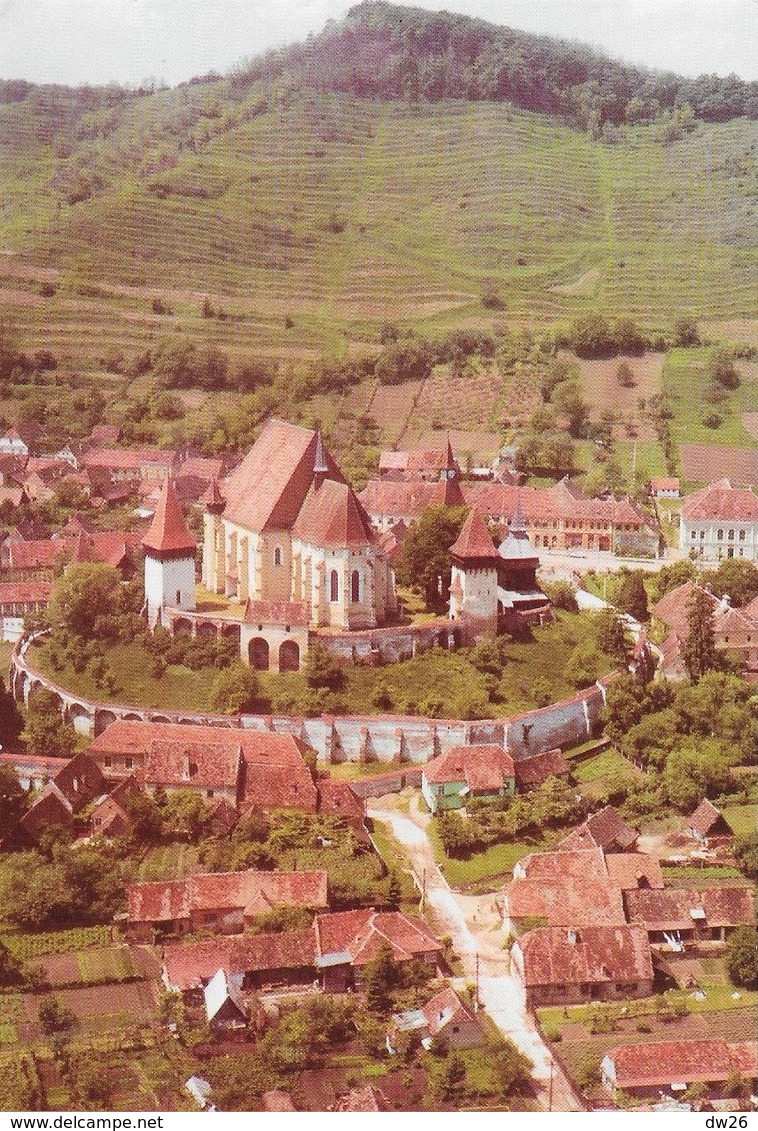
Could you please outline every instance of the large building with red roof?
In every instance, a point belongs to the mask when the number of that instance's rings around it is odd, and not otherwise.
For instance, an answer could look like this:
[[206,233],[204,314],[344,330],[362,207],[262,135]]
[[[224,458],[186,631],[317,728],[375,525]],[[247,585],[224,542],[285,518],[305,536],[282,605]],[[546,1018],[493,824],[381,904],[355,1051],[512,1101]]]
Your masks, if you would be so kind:
[[755,1040],[732,1042],[719,1038],[698,1040],[680,1040],[625,1044],[609,1049],[601,1063],[602,1084],[614,1095],[621,1091],[635,1097],[658,1096],[665,1089],[675,1096],[680,1095],[692,1084],[705,1085],[707,1095],[713,1099],[721,1096],[728,1081],[740,1078],[755,1089],[758,1078],[758,1045]]
[[320,433],[271,419],[246,457],[222,484],[214,484],[206,499],[202,578],[205,587],[245,604],[244,656],[254,667],[291,670],[302,660],[303,636],[294,633],[295,627],[328,628],[340,630],[371,629],[386,623],[396,611],[394,578],[368,514],[323,444]]
[[729,558],[741,558],[758,563],[758,495],[748,488],[735,488],[725,477],[690,495],[683,503],[680,514],[680,549],[690,556],[710,561],[717,561]]

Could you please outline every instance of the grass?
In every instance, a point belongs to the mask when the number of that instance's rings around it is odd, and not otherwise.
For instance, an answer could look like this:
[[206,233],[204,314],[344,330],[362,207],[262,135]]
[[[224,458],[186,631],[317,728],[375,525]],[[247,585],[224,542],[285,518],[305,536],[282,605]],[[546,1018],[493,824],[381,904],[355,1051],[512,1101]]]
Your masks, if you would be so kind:
[[[549,681],[553,701],[572,695],[576,688],[562,675],[567,656],[583,635],[587,614],[559,614],[555,623],[534,629],[532,640],[507,643],[505,666],[497,687],[497,701],[489,701],[485,677],[472,665],[465,650],[452,654],[438,648],[402,662],[378,668],[360,665],[345,665],[346,685],[339,695],[345,714],[394,713],[435,715],[444,718],[466,717],[473,703],[491,717],[501,717],[536,707],[532,689],[536,680]],[[147,707],[200,712],[208,709],[209,688],[218,673],[215,668],[195,671],[172,665],[160,679],[150,675],[150,658],[139,644],[118,644],[108,651],[107,660],[118,685],[112,701]],[[64,688],[89,700],[105,701],[106,696],[88,670],[78,674],[69,664],[57,671],[50,665],[44,645],[30,648],[26,660]],[[269,701],[273,710],[298,714],[298,702],[307,692],[304,673],[261,673],[262,709]],[[387,691],[391,705],[380,711],[373,702],[379,685]],[[599,675],[611,667],[606,660]]]
[[[711,405],[706,396],[711,380],[708,373],[709,351],[702,349],[678,349],[668,352],[663,373],[663,390],[675,413],[672,425],[675,442],[723,446],[754,447],[755,441],[743,426],[740,413],[755,408],[755,385],[743,380],[739,388],[728,394],[723,405]],[[718,428],[707,428],[702,422],[703,415],[713,407],[724,419]]]
[[758,827],[758,805],[757,804],[741,805],[729,806],[724,809],[724,817],[735,835],[739,837],[743,837],[755,832]]
[[170,844],[150,849],[143,859],[139,866],[137,878],[140,882],[149,881],[166,881],[176,879],[182,879],[191,872],[198,862],[197,847],[179,842],[175,842]]
[[638,774],[624,756],[614,749],[610,749],[578,762],[574,762],[572,766],[572,775],[577,782],[584,784],[595,782],[612,776],[617,780],[619,776],[636,778]]
[[51,954],[60,954],[83,950],[90,947],[105,947],[111,942],[112,932],[108,926],[94,926],[92,927],[78,927],[60,931],[26,933],[6,931],[0,934],[0,942],[8,948],[14,956],[22,960],[38,958]]
[[[546,1034],[552,1035],[559,1031],[566,1022],[588,1025],[594,1017],[615,1017],[634,1018],[655,1017],[657,997],[612,1002],[598,1005],[591,1003],[578,1005],[541,1007],[536,1011],[539,1022]],[[686,1003],[690,1014],[717,1014],[725,1011],[754,1009],[758,1002],[758,992],[739,989],[740,998],[736,1000],[731,996],[736,992],[733,985],[723,980],[713,984],[704,984],[700,987],[706,995],[702,1001],[694,998],[691,990],[671,989],[661,996],[670,1005]]]
[[530,842],[526,840],[493,845],[481,852],[473,855],[467,859],[456,859],[446,855],[436,826],[433,821],[428,827],[427,832],[437,860],[444,872],[445,877],[454,888],[478,884],[485,880],[492,880],[504,877],[509,877],[515,864],[526,855],[532,852],[543,851],[549,846],[547,841]]
[[99,984],[111,982],[121,982],[144,976],[135,965],[127,947],[111,947],[77,953],[77,961],[82,982],[86,984]]

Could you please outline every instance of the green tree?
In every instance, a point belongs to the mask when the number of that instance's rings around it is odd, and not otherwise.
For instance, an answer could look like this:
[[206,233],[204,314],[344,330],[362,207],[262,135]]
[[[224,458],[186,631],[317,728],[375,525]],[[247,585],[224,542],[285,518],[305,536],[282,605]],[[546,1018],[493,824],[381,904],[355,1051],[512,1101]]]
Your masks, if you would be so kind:
[[395,911],[399,909],[402,896],[402,889],[400,879],[396,871],[392,870],[389,875],[388,881],[386,905],[387,909]]
[[606,608],[595,614],[594,621],[595,637],[598,648],[609,656],[617,663],[624,663],[627,657],[628,647],[626,633],[623,623],[616,612],[610,608]]
[[466,1081],[466,1065],[460,1053],[454,1053],[441,1061],[437,1077],[435,1081],[434,1092],[437,1098],[444,1103],[450,1103],[462,1097],[465,1091]]
[[78,1023],[76,1015],[53,994],[49,994],[41,1000],[38,1010],[38,1016],[41,1028],[46,1035],[51,1036],[58,1034],[65,1034],[71,1031]]
[[23,963],[17,958],[12,953],[4,943],[0,942],[0,986],[18,986],[24,983],[25,977]]
[[0,746],[7,750],[13,748],[17,741],[23,728],[23,719],[11,691],[7,690],[2,676],[0,676]]
[[552,403],[560,414],[567,417],[570,432],[572,436],[579,438],[584,436],[589,421],[590,407],[584,399],[581,386],[578,381],[570,379],[559,384],[554,391]]
[[725,957],[726,967],[732,982],[736,985],[751,989],[758,987],[758,932],[754,927],[746,926],[741,926],[732,934],[727,943]]
[[754,830],[736,839],[733,850],[733,854],[739,868],[746,877],[754,881],[758,879],[758,831]]
[[0,841],[11,831],[26,808],[27,795],[22,787],[14,770],[9,766],[0,766]]
[[485,1050],[484,1058],[491,1068],[492,1077],[501,1096],[505,1097],[515,1094],[520,1094],[528,1091],[532,1083],[533,1063],[515,1045],[510,1039],[503,1042],[490,1045]]
[[687,581],[694,580],[697,574],[696,568],[693,562],[683,558],[683,560],[662,566],[657,575],[656,580],[657,595],[658,599]]
[[119,608],[121,592],[121,580],[117,570],[102,563],[83,562],[69,567],[65,575],[57,580],[54,587],[50,611],[50,622],[77,636],[88,640],[94,637],[112,635],[112,616]]
[[699,337],[696,320],[690,316],[681,316],[675,320],[674,325],[675,342],[677,346],[687,347],[699,344]]
[[440,612],[446,608],[449,595],[451,566],[449,552],[460,531],[466,516],[466,510],[461,507],[452,508],[436,505],[426,509],[417,523],[412,526],[402,543],[397,568],[398,581],[404,586],[417,588],[423,592],[427,610]]
[[212,824],[212,814],[203,797],[193,789],[182,789],[174,791],[167,795],[165,803],[161,808],[165,831],[168,837],[195,844],[210,833]]
[[238,714],[254,710],[260,694],[260,680],[252,669],[239,663],[235,664],[219,673],[214,680],[211,690],[209,700],[212,709],[227,714]]
[[61,716],[59,698],[52,692],[44,688],[36,688],[30,693],[26,724],[22,736],[27,749],[31,753],[48,756],[71,757],[76,749],[76,734],[72,726],[64,722]]
[[397,986],[400,980],[398,967],[398,963],[394,960],[392,949],[388,943],[382,943],[375,959],[368,963],[365,968],[364,982],[367,1007],[371,1012],[384,1015],[389,1012],[392,1006],[393,989]]
[[694,588],[690,596],[687,608],[687,634],[682,644],[681,653],[684,665],[691,682],[697,682],[717,666],[713,605],[711,597],[702,589]]
[[758,595],[758,566],[745,559],[732,558],[724,560],[716,570],[705,571],[701,578],[702,588],[708,588],[717,596],[728,595],[735,606],[742,607]]
[[309,648],[305,665],[305,676],[307,685],[312,688],[325,688],[331,691],[337,691],[345,685],[346,679],[344,668],[339,658],[321,644],[314,642]]
[[577,645],[570,654],[566,662],[563,674],[568,681],[578,688],[587,687],[594,683],[599,676],[602,664],[600,654],[592,643],[586,641]]
[[624,571],[621,576],[615,594],[615,603],[619,609],[628,614],[638,621],[643,622],[649,618],[647,595],[644,584],[644,573],[638,569],[633,571]]

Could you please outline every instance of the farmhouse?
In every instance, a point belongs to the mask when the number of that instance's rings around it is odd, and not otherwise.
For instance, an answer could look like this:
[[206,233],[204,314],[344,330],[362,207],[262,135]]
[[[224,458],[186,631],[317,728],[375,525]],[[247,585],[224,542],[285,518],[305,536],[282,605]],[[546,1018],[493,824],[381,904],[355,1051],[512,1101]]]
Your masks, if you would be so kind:
[[681,657],[681,647],[688,634],[688,612],[691,599],[695,591],[705,595],[712,609],[715,645],[719,650],[740,656],[745,673],[758,673],[758,608],[755,601],[741,609],[733,607],[727,594],[719,598],[693,581],[687,581],[664,595],[651,609],[651,614],[669,630],[668,634],[661,647],[666,674],[672,677],[684,677],[685,671]]
[[661,890],[632,890],[624,892],[624,901],[629,922],[645,927],[651,943],[673,945],[678,950],[685,942],[723,942],[738,926],[755,924],[754,898],[751,889],[744,887],[713,887],[700,890],[673,888]]
[[192,788],[208,798],[225,798],[230,804],[243,810],[253,808],[265,810],[289,808],[315,813],[318,800],[316,786],[302,758],[307,746],[292,736],[243,729],[117,720],[109,725],[91,744],[89,751],[107,777],[117,779],[135,775],[140,784],[151,790],[160,787],[169,790]]
[[606,806],[586,819],[584,823],[573,830],[561,841],[559,847],[566,850],[592,848],[599,848],[608,853],[633,851],[639,834],[625,821],[614,807]]
[[688,821],[688,831],[691,837],[705,848],[727,845],[733,837],[732,831],[721,812],[709,799],[705,798],[696,809]]
[[527,1003],[530,1008],[550,1004],[567,1004],[588,1000],[607,1000],[648,996],[652,993],[654,972],[647,936],[643,928],[628,926],[590,926],[581,928],[546,927],[527,932],[514,942],[511,951],[511,968],[526,990]]
[[728,1080],[740,1077],[754,1088],[758,1077],[758,1046],[755,1041],[728,1042],[722,1039],[658,1042],[621,1045],[610,1049],[603,1058],[601,1065],[602,1083],[614,1096],[622,1090],[635,1097],[657,1096],[663,1088],[675,1095],[680,1094],[694,1083],[706,1085],[708,1097],[716,1098],[724,1094],[724,1086]]
[[679,547],[684,553],[711,561],[718,561],[727,558],[743,558],[758,563],[758,497],[752,490],[745,488],[734,488],[728,479],[724,478],[689,496],[681,506]]
[[387,1033],[387,1049],[390,1054],[396,1053],[404,1035],[410,1035],[411,1042],[420,1044],[429,1050],[434,1039],[442,1036],[445,1046],[450,1050],[466,1049],[479,1046],[483,1039],[482,1030],[474,1015],[462,1002],[452,987],[446,986],[419,1008],[393,1014]]
[[184,880],[128,884],[128,930],[133,937],[151,939],[154,931],[179,934],[212,929],[228,934],[238,933],[259,916],[280,907],[296,907],[321,911],[328,906],[327,877],[326,872],[262,872],[247,870],[227,873],[196,873]]
[[516,770],[513,758],[498,745],[488,744],[476,746],[458,746],[426,763],[422,772],[421,790],[425,800],[432,812],[461,807],[471,799],[495,801],[515,792]]

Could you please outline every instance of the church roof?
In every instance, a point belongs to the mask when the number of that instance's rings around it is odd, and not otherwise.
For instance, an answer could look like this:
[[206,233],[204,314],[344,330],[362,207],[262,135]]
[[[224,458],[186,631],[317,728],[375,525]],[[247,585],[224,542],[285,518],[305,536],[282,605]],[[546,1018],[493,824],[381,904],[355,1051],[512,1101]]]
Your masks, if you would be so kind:
[[472,508],[455,543],[451,546],[449,551],[452,556],[463,559],[469,559],[486,560],[495,563],[501,560],[493,544],[485,521],[481,513],[476,508]]
[[194,554],[196,547],[196,541],[187,526],[182,514],[172,479],[166,478],[151,526],[141,543],[148,550],[163,552],[172,552],[185,551],[189,554]]
[[352,548],[373,543],[375,537],[369,517],[352,489],[346,483],[327,478],[319,487],[312,485],[293,527],[293,535],[312,545],[334,548]]
[[[226,501],[224,517],[255,532],[292,529],[312,484],[316,465],[318,436],[316,432],[276,419],[268,421],[258,439],[241,463],[224,483]],[[331,480],[343,483],[344,479],[330,455],[322,449],[322,455]]]
[[205,491],[200,497],[199,502],[206,505],[209,509],[214,508],[220,510],[224,508],[225,500],[220,488],[218,479],[214,476],[210,481]]

